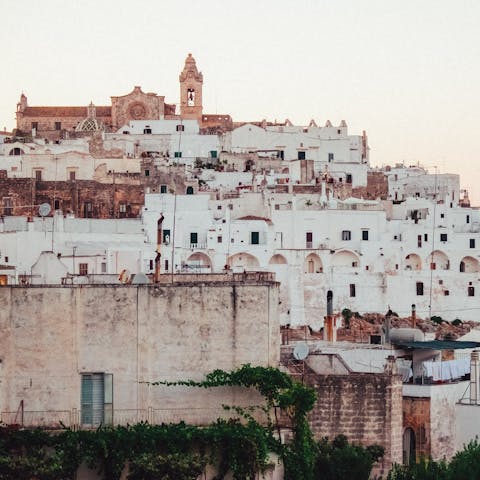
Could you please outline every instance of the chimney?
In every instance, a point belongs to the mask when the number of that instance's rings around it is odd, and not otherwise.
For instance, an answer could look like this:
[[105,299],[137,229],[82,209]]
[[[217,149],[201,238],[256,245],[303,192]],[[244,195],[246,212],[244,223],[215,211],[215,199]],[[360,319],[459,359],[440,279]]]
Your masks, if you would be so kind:
[[478,404],[480,397],[479,379],[480,369],[480,362],[479,358],[480,350],[475,350],[471,352],[470,369],[470,404]]

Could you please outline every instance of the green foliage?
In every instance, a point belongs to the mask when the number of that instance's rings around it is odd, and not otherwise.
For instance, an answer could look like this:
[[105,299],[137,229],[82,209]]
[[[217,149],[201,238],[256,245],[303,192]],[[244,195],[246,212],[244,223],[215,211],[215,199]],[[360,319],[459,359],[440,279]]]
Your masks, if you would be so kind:
[[443,323],[445,321],[439,316],[432,316],[430,319],[432,322],[439,325]]
[[458,326],[462,325],[463,322],[458,318],[456,318],[450,323],[454,326]]
[[159,479],[166,480],[196,480],[205,468],[206,464],[205,459],[197,454],[173,454],[161,455],[149,453],[144,453],[133,459],[130,463],[130,473],[127,478],[130,480],[155,480]]
[[422,458],[419,463],[414,463],[410,465],[395,465],[388,475],[387,480],[450,480],[447,463],[443,462],[437,462]]
[[318,443],[318,452],[315,464],[315,478],[326,480],[369,480],[373,464],[383,456],[384,452],[383,448],[375,445],[367,447],[363,447],[359,445],[349,444],[347,439],[344,435],[339,435],[330,443],[326,438]]
[[348,308],[344,308],[341,313],[345,323],[345,328],[350,328],[350,321],[353,316],[353,312],[349,309]]
[[476,440],[470,442],[465,448],[454,456],[449,465],[450,478],[457,480],[467,480],[480,478],[480,445],[477,438]]

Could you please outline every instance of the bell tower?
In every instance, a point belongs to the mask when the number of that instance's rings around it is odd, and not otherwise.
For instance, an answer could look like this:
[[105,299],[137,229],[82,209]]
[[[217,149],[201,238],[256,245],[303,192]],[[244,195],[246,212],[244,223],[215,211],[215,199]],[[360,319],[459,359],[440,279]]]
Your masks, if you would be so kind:
[[203,77],[202,73],[198,71],[195,60],[190,52],[186,58],[184,68],[179,77],[180,87],[180,114],[183,119],[197,119],[201,124],[202,118],[202,112],[203,108],[202,103],[202,95]]

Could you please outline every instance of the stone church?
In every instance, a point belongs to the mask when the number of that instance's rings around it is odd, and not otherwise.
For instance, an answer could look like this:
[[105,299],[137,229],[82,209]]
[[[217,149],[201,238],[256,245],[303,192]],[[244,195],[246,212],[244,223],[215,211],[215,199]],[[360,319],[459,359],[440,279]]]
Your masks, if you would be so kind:
[[122,96],[111,96],[111,106],[96,106],[91,103],[87,106],[29,106],[26,95],[22,93],[16,112],[17,123],[15,132],[17,136],[33,137],[37,136],[51,140],[56,140],[79,137],[100,131],[113,132],[117,131],[132,120],[189,119],[196,119],[203,130],[210,133],[229,130],[233,127],[230,115],[204,115],[202,101],[203,74],[197,70],[195,58],[189,53],[179,77],[180,91],[180,107],[178,113],[175,104],[165,103],[165,97],[152,93],[144,93],[140,86],[135,86],[132,92]]

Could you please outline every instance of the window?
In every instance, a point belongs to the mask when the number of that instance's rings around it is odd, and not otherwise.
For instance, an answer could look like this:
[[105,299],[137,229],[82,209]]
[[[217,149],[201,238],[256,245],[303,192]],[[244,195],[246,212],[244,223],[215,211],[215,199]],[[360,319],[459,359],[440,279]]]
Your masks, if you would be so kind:
[[36,170],[34,171],[35,175],[35,179],[38,181],[41,181],[42,179],[42,171],[40,170]]
[[222,236],[217,236],[217,243],[222,243]]
[[469,224],[470,222],[470,215],[466,215],[466,223]]
[[422,247],[422,235],[418,235],[417,238],[417,247],[420,248]]
[[55,199],[54,202],[54,210],[60,210],[60,201],[57,199]]
[[168,259],[165,259],[164,266],[165,266],[164,269],[166,273],[169,269],[169,263]]
[[313,233],[311,232],[306,232],[306,248],[312,248],[313,244]]
[[444,296],[449,296],[449,290],[444,290]]
[[328,162],[332,162],[334,159],[334,153],[328,153]]
[[441,213],[440,215],[440,219],[441,217],[443,220],[444,216],[444,213]]
[[106,262],[102,262],[101,265],[101,273],[104,274],[107,272],[107,266]]
[[55,122],[55,130],[57,131],[61,130],[61,122]]
[[167,185],[160,185],[160,193],[164,194],[167,193]]
[[84,276],[88,275],[88,263],[80,263],[79,266],[79,275]]
[[12,198],[10,197],[4,197],[3,200],[3,215],[8,216],[13,215],[13,205]]
[[297,159],[300,160],[304,160],[306,157],[306,152],[304,151],[298,151],[297,154]]
[[367,230],[362,230],[362,240],[367,241],[369,240],[369,231]]
[[176,125],[176,131],[179,132],[183,132],[184,130],[184,125],[180,124]]
[[126,217],[127,207],[126,203],[122,202],[119,205],[119,214],[120,218],[124,218]]
[[182,156],[182,152],[174,152],[174,158],[181,158]]
[[198,233],[196,232],[191,232],[190,235],[190,244],[197,244],[198,242]]
[[210,157],[213,158],[217,158],[217,152],[216,150],[212,150],[211,152],[210,150]]
[[445,233],[441,233],[440,236],[440,241],[442,242],[446,242],[447,240],[447,234]]
[[426,232],[424,235],[424,241],[427,242],[428,240],[428,235]]
[[150,259],[152,260],[149,260],[149,269],[151,272],[154,268],[154,260]]
[[147,127],[145,129],[144,127],[143,133],[146,134],[152,134],[152,132],[151,128]]
[[350,284],[349,287],[350,293],[350,297],[355,297],[356,295],[356,285],[354,284]]
[[194,190],[192,186],[188,186],[186,190],[186,194],[188,195],[192,195],[194,194]]
[[163,229],[162,232],[162,241],[163,243],[168,245],[170,242],[170,229]]
[[4,258],[5,263],[8,263],[9,262],[9,258],[10,257],[6,256]]
[[347,230],[343,230],[342,233],[342,239],[343,241],[347,241],[351,240],[351,231]]
[[150,175],[150,173],[148,169],[147,168],[144,172],[145,177],[149,177]]
[[352,174],[346,174],[346,183],[351,184],[352,182]]
[[278,153],[278,158],[281,158],[279,159],[284,160],[284,150],[279,150]]
[[37,130],[38,130],[38,122],[32,122],[31,124],[31,128]]
[[475,239],[473,238],[469,240],[469,247],[471,248],[475,248]]
[[424,287],[423,282],[416,282],[416,292],[417,296],[421,296],[424,295]]
[[86,373],[81,375],[81,425],[108,425],[112,424],[113,418],[113,375],[102,373]]
[[468,295],[469,297],[473,297],[475,294],[475,290],[473,286],[468,286]]
[[259,243],[259,232],[251,232],[251,244],[254,245],[258,245]]

